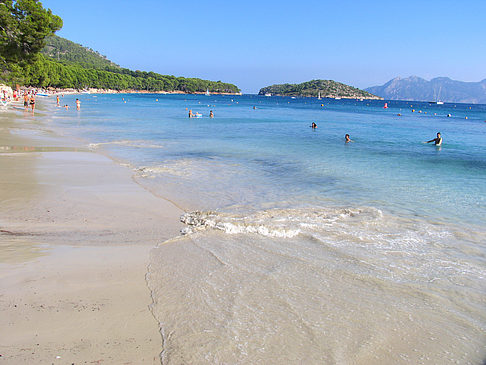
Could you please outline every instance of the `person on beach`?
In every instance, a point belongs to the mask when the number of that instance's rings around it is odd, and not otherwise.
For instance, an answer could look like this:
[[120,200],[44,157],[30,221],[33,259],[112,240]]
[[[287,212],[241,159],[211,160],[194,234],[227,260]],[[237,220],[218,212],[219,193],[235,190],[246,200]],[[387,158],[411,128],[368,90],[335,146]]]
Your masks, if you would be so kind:
[[433,143],[437,146],[441,146],[442,143],[442,139],[441,134],[439,131],[437,134],[437,137],[433,139],[426,142],[424,143],[428,143],[435,142]]
[[27,92],[24,92],[23,98],[24,100],[24,108],[27,109],[29,105],[29,96]]
[[80,103],[79,99],[76,99],[76,106],[77,110],[80,110]]
[[317,124],[314,122],[312,122],[311,127],[312,129],[316,129],[317,128]]
[[214,114],[212,110],[211,109],[209,116],[210,118],[214,118]]
[[35,106],[35,95],[33,94],[32,93],[30,99],[29,103],[32,109],[32,112],[34,112]]
[[354,142],[354,141],[350,139],[350,135],[348,134],[346,134],[345,137],[345,143]]

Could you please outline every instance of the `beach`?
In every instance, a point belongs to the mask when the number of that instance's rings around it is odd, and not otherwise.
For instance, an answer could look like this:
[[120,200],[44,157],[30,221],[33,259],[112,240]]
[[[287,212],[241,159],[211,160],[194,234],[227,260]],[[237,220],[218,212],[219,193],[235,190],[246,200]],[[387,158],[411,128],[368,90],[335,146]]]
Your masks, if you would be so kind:
[[10,110],[0,114],[0,164],[2,172],[0,179],[0,252],[1,302],[0,361],[5,364],[86,363],[160,363],[161,339],[157,324],[148,308],[152,301],[145,279],[150,249],[159,242],[177,235],[180,229],[177,219],[182,212],[171,203],[150,194],[133,181],[129,170],[115,163],[107,157],[87,149],[83,143],[58,134],[51,129],[48,122],[48,113],[41,104],[33,117],[30,112]]
[[[8,363],[142,363],[185,364],[189,363],[274,364],[483,364],[485,357],[486,304],[484,225],[486,188],[485,105],[434,105],[392,101],[368,101],[254,96],[131,94],[81,94],[60,96],[69,109],[56,107],[55,98],[40,99],[35,114],[14,108],[1,114],[0,161],[3,172],[0,179],[1,305],[1,361]],[[423,143],[440,130],[445,142],[439,147]],[[188,109],[201,114],[202,118],[187,118]],[[346,132],[354,142],[344,143]],[[73,107],[79,97],[81,110]]]

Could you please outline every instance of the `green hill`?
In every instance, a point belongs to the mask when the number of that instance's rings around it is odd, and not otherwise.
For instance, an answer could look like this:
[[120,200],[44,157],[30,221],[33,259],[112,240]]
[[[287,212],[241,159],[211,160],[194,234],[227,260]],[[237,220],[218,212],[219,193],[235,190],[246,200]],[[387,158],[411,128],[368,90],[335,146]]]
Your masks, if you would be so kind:
[[121,90],[140,90],[152,92],[173,92],[202,93],[208,90],[213,93],[240,93],[239,88],[233,84],[216,81],[203,80],[198,78],[187,78],[142,71],[123,68],[112,62],[98,52],[58,36],[54,35],[46,38],[46,44],[34,63],[26,65],[23,74],[23,84],[45,88],[69,88],[82,89],[91,88]]
[[56,35],[54,35],[46,38],[46,46],[42,49],[41,53],[46,56],[54,60],[67,64],[77,64],[89,68],[105,69],[106,67],[111,68],[121,68],[117,64],[113,63],[104,56],[93,50]]
[[365,91],[342,83],[331,80],[312,80],[310,81],[298,84],[281,84],[273,85],[260,89],[259,95],[271,94],[281,96],[317,97],[319,94],[323,97],[336,98],[334,97],[347,98],[380,99],[382,98]]

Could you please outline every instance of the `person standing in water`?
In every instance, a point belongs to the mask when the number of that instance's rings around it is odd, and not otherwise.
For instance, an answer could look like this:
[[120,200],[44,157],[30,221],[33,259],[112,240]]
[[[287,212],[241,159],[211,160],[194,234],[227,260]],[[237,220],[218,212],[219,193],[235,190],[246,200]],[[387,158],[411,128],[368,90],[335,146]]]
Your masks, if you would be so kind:
[[35,106],[35,97],[34,93],[32,93],[30,99],[30,101],[29,102],[32,109],[32,112],[34,112]]
[[24,107],[27,111],[29,104],[29,94],[26,92],[25,91],[23,96],[24,102]]
[[441,146],[442,143],[442,139],[441,134],[439,131],[437,134],[437,137],[433,139],[426,142],[424,143],[428,143],[435,142],[433,143],[437,146]]
[[79,99],[76,99],[76,106],[77,110],[80,110],[80,103]]
[[212,110],[210,110],[209,118],[210,116],[210,118],[214,118],[214,114]]

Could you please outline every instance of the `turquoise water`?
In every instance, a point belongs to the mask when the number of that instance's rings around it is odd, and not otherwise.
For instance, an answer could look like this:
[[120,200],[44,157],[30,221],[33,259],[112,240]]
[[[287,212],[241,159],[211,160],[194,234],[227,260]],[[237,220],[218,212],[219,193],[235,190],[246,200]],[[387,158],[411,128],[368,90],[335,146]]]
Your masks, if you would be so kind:
[[[258,205],[291,200],[293,204],[310,204],[367,205],[407,215],[465,223],[482,224],[486,209],[486,105],[431,105],[427,103],[389,102],[389,108],[384,110],[382,101],[296,99],[276,97],[237,96],[102,95],[82,95],[83,110],[79,115],[66,121],[69,128],[76,119],[75,131],[93,143],[105,143],[104,149],[137,167],[153,167],[191,163],[221,170],[223,181],[205,180],[205,173],[201,171],[193,184],[203,185],[205,190],[224,188],[227,196],[223,201],[190,201],[194,209],[223,208],[241,204],[241,192],[253,190],[252,197],[244,197],[244,203]],[[420,143],[432,139],[439,130],[444,140],[442,148]],[[203,118],[188,119],[186,108],[203,114]],[[343,143],[345,132],[356,142],[349,144]],[[316,131],[308,127],[313,120],[319,125]],[[209,110],[213,110],[216,118],[208,118]],[[452,118],[445,117],[451,112]]]
[[[207,362],[212,363],[343,363],[480,364],[486,357],[483,346],[486,339],[486,228],[486,105],[455,104],[433,105],[426,103],[389,101],[387,110],[382,101],[332,100],[328,99],[245,96],[141,95],[95,95],[65,96],[61,102],[73,105],[76,96],[83,102],[81,111],[53,107],[53,122],[67,133],[82,138],[90,149],[106,153],[133,170],[136,181],[156,195],[168,198],[188,212],[181,219],[186,225],[181,236],[153,250],[147,279],[152,292],[154,316],[158,319],[164,341],[162,359],[169,363]],[[434,138],[439,131],[444,139],[441,147],[422,143]],[[202,118],[187,119],[188,109],[203,114]],[[353,142],[345,145],[344,134],[349,133]],[[309,127],[313,121],[319,126],[315,131]],[[216,118],[207,117],[212,109]]]

